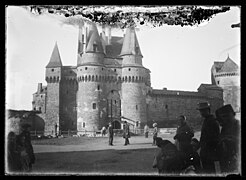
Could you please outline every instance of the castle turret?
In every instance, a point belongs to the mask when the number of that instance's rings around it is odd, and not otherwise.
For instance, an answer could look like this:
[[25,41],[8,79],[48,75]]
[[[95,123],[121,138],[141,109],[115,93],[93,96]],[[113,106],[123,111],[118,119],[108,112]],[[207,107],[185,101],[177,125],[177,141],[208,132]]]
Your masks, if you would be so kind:
[[98,129],[101,129],[102,116],[100,107],[103,107],[104,89],[104,82],[103,84],[105,71],[104,62],[104,56],[105,56],[102,44],[95,24],[93,24],[88,27],[89,32],[87,33],[88,37],[85,45],[85,51],[82,55],[81,62],[78,64],[77,69],[78,88],[77,97],[77,108],[78,110],[77,115],[78,127],[77,125],[78,130],[85,130],[90,131]]
[[122,86],[122,116],[134,120],[138,124],[137,128],[144,126],[147,121],[146,112],[146,94],[147,86],[146,86],[148,79],[148,70],[142,66],[142,54],[138,42],[134,28],[128,28],[125,35],[121,52],[120,57],[123,58],[122,65],[122,77],[123,81]]
[[57,43],[56,43],[54,48],[49,62],[47,66],[46,67],[46,71],[47,91],[47,97],[46,106],[47,108],[45,121],[45,133],[48,134],[55,133],[55,125],[56,123],[61,130],[60,114],[60,98],[61,100],[60,93],[60,88],[61,90],[60,84],[61,78],[62,64],[59,51],[58,48]]

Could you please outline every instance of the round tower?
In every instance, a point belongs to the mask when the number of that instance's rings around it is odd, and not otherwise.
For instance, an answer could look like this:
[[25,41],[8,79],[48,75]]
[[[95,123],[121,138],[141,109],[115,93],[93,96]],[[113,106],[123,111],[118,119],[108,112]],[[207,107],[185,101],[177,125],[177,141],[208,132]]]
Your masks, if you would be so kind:
[[122,81],[123,79],[122,86],[122,117],[132,120],[135,124],[136,129],[142,127],[147,123],[146,106],[146,92],[147,88],[146,86],[148,79],[148,70],[142,66],[142,56],[136,35],[134,28],[129,28],[126,32],[124,39],[122,48],[120,56],[123,58],[122,65]]
[[104,83],[103,83],[105,71],[104,62],[104,53],[103,49],[98,33],[96,26],[94,24],[84,28],[82,39],[78,41],[83,43],[83,48],[82,53],[78,53],[77,78],[78,82],[77,103],[77,127],[78,131],[85,130],[89,133],[95,130],[101,129],[104,116],[103,117],[103,113],[104,101],[103,103],[104,95]]

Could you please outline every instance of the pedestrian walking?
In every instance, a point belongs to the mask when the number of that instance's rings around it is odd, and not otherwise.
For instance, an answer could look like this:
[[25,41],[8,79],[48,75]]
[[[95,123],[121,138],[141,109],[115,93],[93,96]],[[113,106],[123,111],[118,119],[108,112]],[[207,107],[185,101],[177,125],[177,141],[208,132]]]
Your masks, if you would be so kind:
[[153,126],[154,127],[153,132],[153,141],[152,146],[155,146],[156,144],[156,140],[158,133],[157,123],[154,123]]
[[145,138],[148,138],[149,128],[147,124],[144,126],[144,130]]
[[222,127],[219,139],[219,142],[218,147],[221,172],[224,173],[228,173],[237,172],[240,158],[239,156],[240,132],[240,125],[239,121],[235,118],[235,113],[231,105],[229,104],[223,106],[217,110],[216,111],[217,117],[218,115],[219,122]]
[[200,140],[200,147],[201,145],[200,156],[204,173],[216,173],[215,168],[215,161],[218,161],[218,155],[216,151],[216,148],[218,143],[220,131],[218,120],[217,122],[215,118],[211,113],[210,106],[211,105],[207,102],[200,102],[202,103],[198,103],[198,107],[197,109],[200,113],[204,120],[202,126]]
[[130,135],[130,131],[129,126],[127,122],[127,121],[124,122],[123,131],[123,137],[125,140],[125,145],[124,143],[125,146],[129,144],[130,144],[129,141]]
[[32,169],[31,163],[31,159],[28,153],[28,148],[26,144],[27,137],[24,135],[22,134],[18,136],[17,147],[18,151],[20,152],[20,156],[21,170],[23,172],[30,172]]
[[109,139],[109,145],[112,146],[113,146],[113,134],[114,136],[113,128],[111,123],[109,123],[108,131]]
[[192,137],[194,136],[194,133],[192,129],[188,124],[185,116],[184,115],[180,115],[178,119],[180,123],[180,125],[177,129],[176,134],[174,137],[175,143],[179,151],[180,150],[184,150],[186,147],[190,145]]
[[[26,151],[29,158],[29,159],[28,163],[29,161],[28,167],[29,165],[28,171],[31,171],[32,169],[32,164],[36,163],[35,162],[35,157],[32,144],[31,142],[31,138],[30,131],[31,125],[27,124],[23,124],[22,127],[22,131],[19,136],[20,137],[19,139],[20,141],[18,142],[22,143],[22,141],[24,141],[25,151]],[[23,137],[25,138],[22,138]],[[22,144],[21,145],[22,147]]]

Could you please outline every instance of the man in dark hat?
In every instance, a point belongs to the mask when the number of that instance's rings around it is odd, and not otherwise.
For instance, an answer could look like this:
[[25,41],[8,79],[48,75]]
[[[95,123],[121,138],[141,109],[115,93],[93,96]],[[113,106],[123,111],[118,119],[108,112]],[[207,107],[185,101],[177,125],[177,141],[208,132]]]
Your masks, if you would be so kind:
[[235,113],[231,105],[229,104],[224,106],[223,106],[217,110],[216,109],[216,114],[219,120],[219,122],[222,127],[219,140],[218,149],[220,157],[220,161],[221,171],[226,173],[233,172],[238,170],[239,151],[239,147],[240,139],[239,141],[240,133],[240,126],[239,121],[235,119]]
[[192,137],[194,136],[194,133],[192,129],[188,124],[186,120],[186,117],[184,115],[180,115],[182,116],[179,116],[180,125],[177,130],[176,135],[174,137],[175,143],[178,149],[184,151],[185,151],[186,146],[190,145]]
[[30,172],[32,168],[32,164],[36,163],[35,162],[35,157],[32,144],[31,143],[31,138],[30,131],[31,125],[29,124],[24,124],[20,127],[22,127],[22,131],[19,135],[18,137],[20,140],[23,136],[25,140],[24,144],[28,155],[30,159],[29,166],[29,168]]
[[123,138],[125,138],[125,145],[124,143],[125,146],[129,144],[130,144],[129,141],[130,136],[130,132],[129,125],[128,126],[127,121],[124,122],[123,131]]
[[114,133],[113,132],[113,128],[111,123],[109,123],[108,131],[109,137],[109,145],[113,146],[113,137]]
[[211,114],[210,105],[208,102],[200,102],[202,103],[198,103],[198,107],[197,109],[200,113],[204,120],[202,126],[200,140],[200,145],[201,149],[200,152],[200,156],[204,172],[205,173],[215,173],[215,166],[214,162],[218,160],[218,156],[216,150],[219,138],[220,130],[218,121],[216,121],[215,117]]

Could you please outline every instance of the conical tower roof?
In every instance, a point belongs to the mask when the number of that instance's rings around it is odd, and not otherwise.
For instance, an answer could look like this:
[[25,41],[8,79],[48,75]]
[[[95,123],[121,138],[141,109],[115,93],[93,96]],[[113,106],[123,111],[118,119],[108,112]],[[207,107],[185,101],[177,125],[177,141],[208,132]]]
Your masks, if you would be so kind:
[[47,66],[46,67],[46,68],[57,67],[61,67],[62,65],[62,64],[59,51],[58,48],[57,41],[56,43],[53,50],[50,60]]
[[222,67],[219,72],[233,72],[238,70],[238,66],[231,58],[230,60],[229,54],[228,56]]
[[135,55],[142,56],[142,54],[140,48],[134,28],[131,27],[127,29],[126,32],[124,39],[122,48],[120,56],[127,55]]
[[100,37],[99,36],[98,31],[95,24],[92,24],[89,29],[90,30],[88,39],[88,43],[86,48],[86,52],[91,52],[91,51],[93,52],[94,51],[94,47],[92,46],[96,46],[97,48],[96,52],[99,52],[104,53]]

